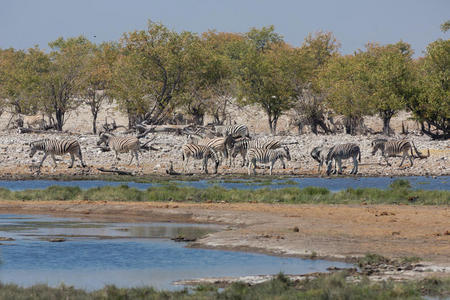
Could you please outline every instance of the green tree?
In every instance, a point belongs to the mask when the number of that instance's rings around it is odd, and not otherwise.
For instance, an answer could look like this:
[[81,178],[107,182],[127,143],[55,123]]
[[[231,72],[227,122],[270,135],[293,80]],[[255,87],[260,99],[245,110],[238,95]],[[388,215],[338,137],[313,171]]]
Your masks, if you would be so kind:
[[56,121],[55,125],[57,130],[62,131],[68,112],[75,109],[81,104],[80,100],[76,99],[80,94],[82,86],[82,75],[85,69],[86,61],[93,45],[83,36],[65,39],[60,38],[48,44],[52,50],[49,55],[50,63],[47,70],[42,73],[39,86],[36,86],[32,94],[39,99],[45,110],[54,114]]
[[287,76],[291,79],[295,96],[294,109],[295,113],[291,120],[299,127],[299,133],[304,125],[309,125],[313,133],[317,134],[317,128],[321,127],[325,133],[331,133],[331,129],[325,124],[325,115],[327,110],[324,99],[324,93],[313,85],[319,72],[328,62],[332,57],[337,55],[340,46],[331,32],[318,32],[314,35],[310,34],[306,37],[302,46],[294,50],[287,64],[287,69],[290,70]]
[[410,98],[408,102],[408,107],[413,113],[415,117],[421,124],[424,133],[435,139],[448,139],[450,135],[450,85],[449,81],[450,75],[450,40],[443,40],[441,39],[431,43],[427,47],[425,57],[417,62],[418,71],[418,78],[416,81],[417,92],[415,97]]
[[147,30],[135,31],[124,35],[121,42],[121,51],[114,69],[112,93],[122,107],[129,114],[129,125],[133,127],[135,123],[146,122],[150,124],[161,124],[175,108],[180,95],[184,92],[188,69],[192,65],[190,58],[194,44],[199,38],[190,32],[177,33],[160,24],[149,21]]
[[84,103],[90,107],[91,113],[93,118],[92,121],[92,130],[95,135],[97,132],[97,120],[98,114],[107,96],[111,85],[112,77],[112,69],[118,54],[118,47],[113,43],[104,43],[98,46],[93,45],[86,61],[85,68],[82,74],[82,78],[80,95],[83,99]]
[[450,20],[447,21],[442,24],[441,25],[440,27],[442,32],[444,32],[444,33],[448,31],[449,29],[450,31]]
[[251,104],[257,104],[264,110],[268,118],[269,127],[272,134],[276,133],[278,119],[284,112],[292,107],[292,97],[293,95],[289,79],[286,75],[286,70],[284,62],[291,51],[290,47],[283,43],[281,36],[273,32],[273,26],[269,27],[264,27],[259,30],[253,28],[248,34],[248,45],[241,59],[238,77],[239,90],[238,94],[238,98],[240,102],[246,105]]
[[412,58],[412,51],[410,45],[402,42],[395,43],[384,46],[380,46],[376,44],[370,44],[366,45],[367,51],[356,54],[361,56],[365,74],[360,84],[365,86],[364,91],[368,95],[361,95],[369,101],[373,111],[377,112],[383,121],[383,133],[388,136],[391,132],[390,125],[390,120],[397,112],[405,107],[408,100],[413,94],[414,72]]
[[344,56],[337,56],[332,58],[318,76],[316,84],[325,94],[325,98],[329,106],[337,113],[345,116],[345,123],[346,133],[351,134],[356,134],[359,129],[363,126],[363,120],[364,116],[370,114],[369,105],[368,101],[364,100],[364,95],[367,95],[366,86],[361,84],[362,81],[366,81],[364,64],[360,55],[348,55]]

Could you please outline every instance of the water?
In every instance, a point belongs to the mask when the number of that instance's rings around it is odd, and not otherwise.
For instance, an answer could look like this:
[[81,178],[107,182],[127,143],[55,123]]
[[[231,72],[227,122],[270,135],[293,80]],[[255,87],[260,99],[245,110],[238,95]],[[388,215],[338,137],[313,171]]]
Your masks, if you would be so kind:
[[[436,190],[450,190],[450,176],[429,177],[421,176],[411,176],[409,177],[353,177],[327,178],[308,177],[306,178],[291,178],[284,180],[274,180],[270,182],[257,182],[246,179],[233,179],[231,183],[226,180],[171,181],[181,185],[190,186],[198,188],[205,188],[217,185],[229,189],[254,189],[265,188],[276,189],[286,187],[296,187],[303,188],[310,186],[324,187],[333,192],[349,188],[363,188],[367,187],[383,189],[387,189],[392,182],[397,179],[404,179],[409,181],[413,189]],[[121,182],[94,180],[67,181],[47,180],[20,180],[14,181],[0,180],[0,188],[7,188],[14,191],[29,189],[44,189],[52,185],[67,186],[77,186],[83,189],[105,186],[117,186],[123,184],[143,190],[153,186],[159,186],[162,184],[152,183]]]
[[[206,277],[235,276],[284,273],[289,274],[298,274],[325,271],[328,266],[351,267],[348,264],[321,260],[307,260],[241,252],[185,248],[183,243],[172,242],[169,238],[182,234],[187,237],[197,237],[209,232],[220,230],[221,226],[162,223],[146,223],[142,224],[124,223],[93,222],[74,219],[38,216],[0,215],[0,237],[12,237],[16,241],[2,241],[0,247],[0,281],[4,283],[14,283],[24,287],[40,283],[57,286],[63,283],[88,290],[102,289],[106,284],[113,284],[119,287],[132,287],[150,285],[160,289],[176,289],[172,282],[178,280]],[[49,242],[48,238],[62,237],[67,240],[63,242]]]
[[[386,189],[395,179],[404,179],[410,182],[413,189],[442,190],[450,190],[450,176],[430,177],[419,176],[415,177],[363,177],[321,178],[292,178],[284,180],[273,180],[270,182],[260,182],[244,179],[234,179],[230,182],[226,180],[209,180],[187,181],[171,181],[181,185],[189,186],[199,188],[205,188],[217,185],[229,189],[251,189],[268,188],[275,189],[289,186],[303,188],[309,186],[325,187],[332,191],[337,191],[349,188],[360,188],[369,187],[382,189]],[[0,180],[0,187],[7,188],[11,190],[43,189],[53,185],[66,186],[77,186],[83,189],[105,186],[117,186],[123,184],[143,190],[153,186],[159,186],[162,184],[154,183],[118,182],[111,181],[91,180],[67,181],[45,180],[22,180],[14,181]]]

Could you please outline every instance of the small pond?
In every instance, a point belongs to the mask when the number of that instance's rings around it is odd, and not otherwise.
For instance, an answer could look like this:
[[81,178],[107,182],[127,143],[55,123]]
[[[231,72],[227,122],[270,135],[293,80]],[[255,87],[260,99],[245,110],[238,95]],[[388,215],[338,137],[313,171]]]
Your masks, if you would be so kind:
[[188,238],[195,238],[214,231],[221,230],[222,226],[166,223],[125,223],[95,222],[72,218],[58,218],[35,215],[0,215],[0,237],[14,239],[0,242],[0,282],[17,284],[21,286],[29,286],[39,283],[57,286],[62,283],[87,290],[101,289],[107,284],[113,284],[119,287],[131,287],[149,285],[161,289],[176,289],[181,287],[172,285],[172,281],[205,277],[254,275],[263,274],[275,274],[281,272],[288,274],[299,274],[322,271],[331,266],[342,267],[351,267],[347,264],[322,260],[309,260],[293,258],[286,258],[253,253],[186,248],[184,243],[173,242],[170,238],[181,236]]
[[[364,188],[368,187],[372,188],[387,189],[392,182],[397,179],[404,179],[410,182],[413,189],[440,190],[450,190],[450,176],[429,177],[423,176],[412,176],[408,177],[350,177],[328,178],[309,177],[272,180],[268,179],[267,181],[261,179],[257,180],[244,179],[220,180],[175,181],[167,181],[173,183],[200,188],[205,188],[217,185],[229,189],[252,189],[267,188],[274,189],[286,187],[296,187],[303,188],[310,186],[324,187],[333,192],[349,188]],[[126,184],[130,187],[141,189],[147,189],[148,187],[162,185],[159,183],[148,183],[122,182],[95,180],[82,180],[68,181],[46,180],[20,180],[14,181],[0,180],[0,188],[6,188],[12,190],[37,189],[44,189],[52,185],[67,186],[77,186],[83,189],[105,186],[114,186]]]

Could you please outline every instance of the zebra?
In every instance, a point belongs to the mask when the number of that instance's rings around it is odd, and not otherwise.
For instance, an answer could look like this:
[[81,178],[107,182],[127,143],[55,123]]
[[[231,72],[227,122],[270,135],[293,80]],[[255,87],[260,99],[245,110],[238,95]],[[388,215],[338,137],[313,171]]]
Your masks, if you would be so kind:
[[289,162],[291,159],[289,149],[286,145],[282,148],[276,149],[251,148],[247,151],[248,170],[248,175],[250,175],[250,171],[253,164],[253,174],[256,174],[255,168],[256,170],[256,162],[266,163],[270,163],[270,175],[272,175],[273,166],[276,160],[280,159],[283,164],[283,168],[286,168],[284,163],[283,158],[286,158]]
[[39,165],[39,169],[40,169],[47,156],[50,154],[52,158],[55,165],[54,166],[56,169],[57,165],[55,155],[63,155],[69,153],[71,157],[71,165],[67,168],[72,168],[74,163],[75,157],[76,155],[81,163],[82,167],[86,167],[85,163],[83,162],[80,144],[74,139],[67,138],[67,139],[58,140],[56,139],[46,139],[35,141],[30,143],[30,150],[29,157],[32,158],[37,151],[44,151],[44,155]]
[[222,156],[223,158],[228,159],[229,155],[229,151],[233,148],[235,142],[233,137],[230,135],[225,136],[227,137],[223,137],[208,139],[202,139],[198,141],[198,145],[202,145],[211,147],[212,148]]
[[[387,166],[392,166],[388,161],[388,157],[396,156],[398,154],[402,153],[402,160],[399,166],[400,167],[402,166],[405,159],[407,157],[409,158],[411,165],[409,166],[413,167],[413,160],[414,156],[413,149],[410,142],[406,140],[391,140],[389,141],[385,139],[377,139],[371,142],[373,148],[372,155],[374,156],[378,150],[381,150],[381,155],[385,158]],[[417,149],[413,142],[412,144],[416,153],[420,159],[422,156]]]
[[[318,162],[319,162],[318,171],[320,173],[322,165],[325,163],[326,165],[326,160],[329,152],[334,148],[332,147],[319,146],[314,148],[313,149],[310,154],[312,158]],[[335,170],[336,168],[336,160],[335,162]]]
[[134,157],[136,157],[136,163],[139,168],[139,164],[138,153],[140,150],[140,143],[138,138],[133,136],[123,137],[117,137],[112,134],[108,133],[101,133],[99,137],[99,141],[97,142],[97,146],[99,146],[103,143],[108,146],[113,150],[114,150],[115,154],[116,164],[120,160],[117,153],[125,153],[130,152],[131,156],[131,159],[128,165],[131,165]]
[[[241,165],[242,167],[246,165],[246,158],[248,149],[253,148],[276,149],[280,148],[281,146],[279,142],[277,141],[271,140],[267,141],[261,140],[251,140],[247,138],[245,138],[235,142],[231,155],[231,156],[234,160],[239,153],[241,155],[242,159],[242,163]],[[283,163],[283,167],[284,165],[284,161],[282,161]]]
[[236,124],[234,125],[226,126],[225,129],[225,136],[231,135],[233,138],[237,138],[242,137],[242,138],[246,137],[248,138],[250,137],[248,128],[246,125],[242,124]]
[[202,170],[208,175],[207,165],[209,157],[214,160],[214,174],[218,173],[217,172],[219,163],[219,159],[218,155],[215,150],[211,147],[205,145],[189,144],[184,144],[182,147],[182,158],[184,162],[184,173],[186,173],[188,161],[191,156],[195,159],[203,159]]
[[[358,145],[353,143],[349,143],[345,144],[341,144],[333,146],[330,150],[327,155],[326,161],[327,169],[327,176],[331,173],[333,158],[337,164],[339,168],[338,174],[342,174],[342,159],[353,158],[353,162],[354,166],[350,174],[358,174],[358,159],[361,163],[361,153],[360,149]],[[337,171],[335,167],[334,173]]]

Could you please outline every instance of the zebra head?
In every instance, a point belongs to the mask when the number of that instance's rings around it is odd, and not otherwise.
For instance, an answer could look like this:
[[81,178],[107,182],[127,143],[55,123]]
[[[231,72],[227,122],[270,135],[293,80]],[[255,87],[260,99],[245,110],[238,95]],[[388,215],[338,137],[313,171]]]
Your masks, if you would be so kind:
[[35,154],[37,151],[42,150],[42,145],[45,140],[41,140],[39,141],[35,141],[30,143],[30,150],[29,157],[32,158]]
[[382,153],[384,153],[385,145],[385,143],[388,141],[385,139],[377,139],[373,141],[372,142],[371,144],[373,148],[371,154],[374,155],[375,155],[378,150],[380,149]]
[[285,152],[286,159],[289,161],[291,160],[290,152],[288,147],[286,146],[283,147],[283,148]]
[[108,145],[108,143],[111,136],[107,133],[100,133],[98,143],[97,141],[97,146],[99,146],[104,143],[107,147]]
[[321,161],[320,156],[321,152],[322,148],[321,150],[322,147],[319,146],[314,148],[313,149],[310,154],[313,159],[320,163]]
[[214,174],[217,174],[218,170],[218,167],[220,163],[219,157],[217,153],[214,149],[210,148],[209,150],[208,157],[212,158],[214,161]]

